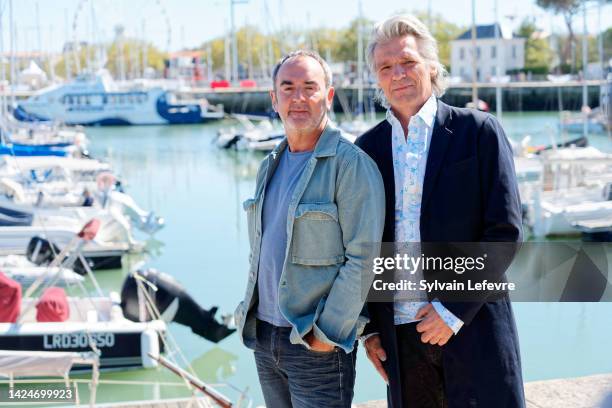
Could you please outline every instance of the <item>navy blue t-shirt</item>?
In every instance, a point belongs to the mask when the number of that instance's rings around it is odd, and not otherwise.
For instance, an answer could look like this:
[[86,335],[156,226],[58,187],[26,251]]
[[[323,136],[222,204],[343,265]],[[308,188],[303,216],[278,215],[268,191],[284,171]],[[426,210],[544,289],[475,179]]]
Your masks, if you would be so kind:
[[289,203],[296,185],[313,151],[292,153],[288,147],[283,151],[278,165],[266,188],[263,206],[262,219],[262,236],[258,276],[258,288],[259,302],[256,315],[259,319],[280,327],[289,327],[290,325],[280,312],[278,305],[278,288],[283,267],[287,245],[287,220]]

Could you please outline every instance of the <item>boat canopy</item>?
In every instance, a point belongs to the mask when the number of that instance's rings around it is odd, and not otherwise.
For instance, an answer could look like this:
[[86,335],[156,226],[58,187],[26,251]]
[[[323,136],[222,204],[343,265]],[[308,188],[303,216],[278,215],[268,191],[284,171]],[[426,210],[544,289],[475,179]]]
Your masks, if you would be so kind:
[[85,364],[94,366],[94,370],[98,364],[98,357],[92,352],[85,352],[81,353],[75,352],[26,351],[0,350],[0,376],[10,378],[18,377],[47,376],[57,376],[66,377],[74,364]]
[[36,305],[37,312],[36,319],[39,322],[63,322],[69,319],[70,311],[66,294],[63,288],[57,287],[48,287],[43,293]]
[[11,323],[15,323],[20,313],[22,292],[20,284],[14,280],[6,276],[4,273],[0,272],[0,322]]

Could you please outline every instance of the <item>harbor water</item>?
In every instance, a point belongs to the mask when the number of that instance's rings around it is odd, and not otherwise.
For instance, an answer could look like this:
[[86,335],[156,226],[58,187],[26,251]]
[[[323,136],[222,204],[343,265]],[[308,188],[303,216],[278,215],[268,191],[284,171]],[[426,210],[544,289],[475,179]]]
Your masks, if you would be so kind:
[[[218,128],[231,122],[223,122],[204,125],[88,128],[87,133],[91,141],[90,152],[94,157],[106,158],[124,181],[126,191],[143,207],[153,209],[166,220],[166,225],[147,246],[149,253],[143,257],[131,257],[122,270],[98,271],[96,275],[101,286],[106,290],[118,291],[129,266],[144,261],[145,265],[174,276],[203,307],[219,306],[220,313],[231,313],[243,296],[247,279],[248,245],[246,221],[242,209],[242,202],[253,194],[255,175],[263,154],[219,150],[213,143]],[[515,303],[514,307],[519,331],[524,377],[528,381],[612,372],[612,351],[607,341],[612,337],[612,303],[575,303],[555,304]],[[216,345],[193,334],[190,329],[171,324],[170,332],[201,379],[208,383],[229,383],[240,389],[246,389],[255,406],[263,404],[252,352],[245,348],[235,334]],[[558,113],[505,113],[503,123],[509,137],[519,141],[527,134],[531,135],[531,145],[547,145],[551,143],[551,135],[557,133]],[[98,402],[105,402],[188,396],[186,388],[163,385],[103,385],[98,388]],[[385,398],[385,386],[361,350],[358,357],[355,402]],[[103,373],[101,380],[179,382],[178,378],[161,369]],[[591,145],[612,153],[612,142],[607,135],[590,136]],[[220,390],[235,400],[238,394],[222,386]]]

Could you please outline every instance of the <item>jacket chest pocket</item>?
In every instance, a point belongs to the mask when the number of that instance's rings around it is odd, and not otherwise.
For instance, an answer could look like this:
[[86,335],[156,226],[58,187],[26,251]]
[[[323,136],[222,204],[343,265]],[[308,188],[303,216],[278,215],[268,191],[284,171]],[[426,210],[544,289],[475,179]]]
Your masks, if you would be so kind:
[[322,265],[332,265],[344,262],[344,249],[341,230],[338,218],[338,210],[336,204],[331,203],[323,204],[299,204],[296,210],[293,228],[291,258],[292,263],[317,266]]

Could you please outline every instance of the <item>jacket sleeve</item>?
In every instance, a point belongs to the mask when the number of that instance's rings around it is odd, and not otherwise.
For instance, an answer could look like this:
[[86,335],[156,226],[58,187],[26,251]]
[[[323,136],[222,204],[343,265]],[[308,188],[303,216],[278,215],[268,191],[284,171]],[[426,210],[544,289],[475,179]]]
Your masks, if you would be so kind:
[[365,309],[365,315],[369,320],[365,327],[364,328],[362,335],[362,337],[370,336],[371,335],[380,333],[380,329],[377,321],[376,321],[371,318],[371,314],[369,311],[369,304],[366,304]]
[[[363,152],[359,150],[345,161],[337,177],[336,192],[336,201],[345,254],[345,263],[341,266],[321,312],[313,327],[313,333],[319,340],[341,347],[347,351],[352,350],[356,337],[361,331],[367,320],[367,316],[360,316],[363,310],[366,296],[374,277],[371,267],[373,258],[379,255],[384,224],[385,196],[382,178],[375,163]],[[339,320],[343,323],[338,327]]]
[[[509,266],[522,240],[522,221],[520,200],[514,166],[512,149],[500,124],[494,117],[489,115],[484,122],[481,128],[478,140],[478,155],[481,190],[483,207],[483,232],[480,240],[482,249],[488,254],[488,260],[495,260],[487,272],[492,278],[501,279],[506,270]],[[483,292],[481,297],[474,302],[443,302],[444,306],[466,324],[470,323],[478,311],[487,300],[488,294]],[[492,242],[502,242],[507,244],[487,244]]]

